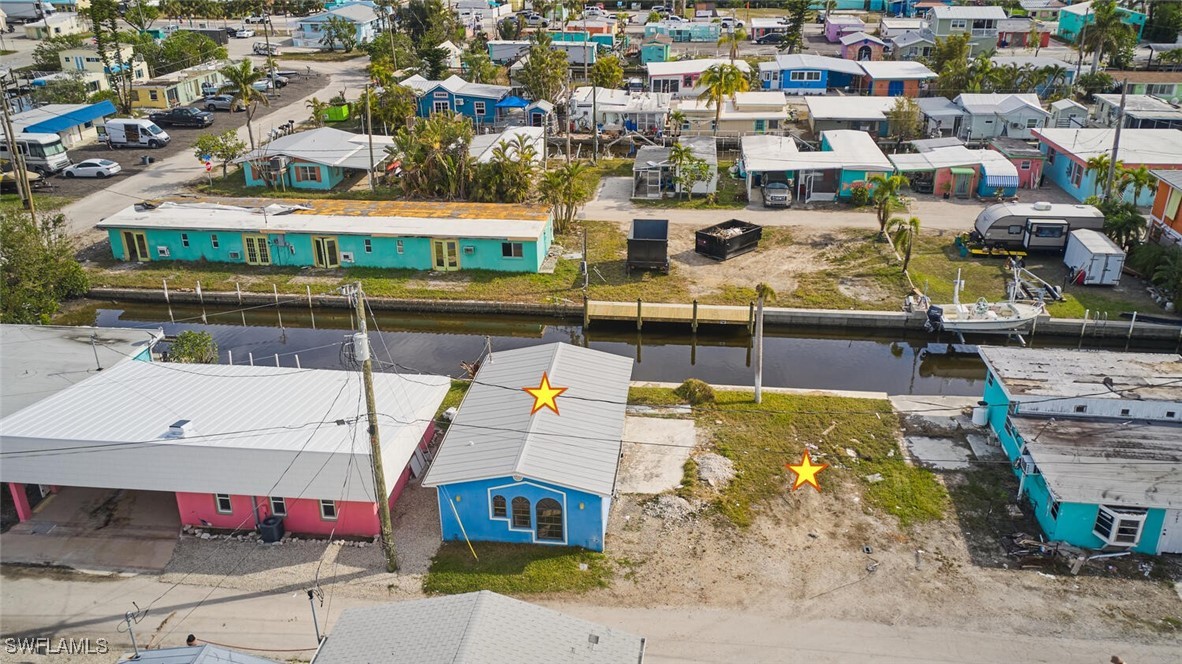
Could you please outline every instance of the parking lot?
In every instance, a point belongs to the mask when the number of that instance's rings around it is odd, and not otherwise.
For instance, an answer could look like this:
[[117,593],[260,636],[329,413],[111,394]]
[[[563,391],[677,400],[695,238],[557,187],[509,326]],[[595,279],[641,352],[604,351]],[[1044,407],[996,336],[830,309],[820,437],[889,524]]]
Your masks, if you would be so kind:
[[[93,158],[103,158],[118,162],[123,170],[111,178],[67,178],[60,174],[49,178],[44,193],[71,198],[80,198],[108,187],[112,182],[151,169],[154,165],[142,163],[142,157],[149,156],[159,161],[174,155],[191,152],[194,141],[203,134],[224,132],[242,127],[246,122],[246,112],[231,113],[220,111],[214,113],[214,123],[209,127],[202,129],[175,127],[164,127],[172,139],[169,144],[159,149],[137,148],[114,149],[99,143],[69,149],[69,156],[74,163]],[[325,85],[324,77],[305,68],[305,74],[289,77],[289,85],[268,94],[269,106],[259,105],[253,121],[256,140],[273,127],[266,119],[278,109],[302,99]],[[194,156],[193,171],[195,178],[203,172],[203,165]],[[297,66],[289,69],[298,70]]]

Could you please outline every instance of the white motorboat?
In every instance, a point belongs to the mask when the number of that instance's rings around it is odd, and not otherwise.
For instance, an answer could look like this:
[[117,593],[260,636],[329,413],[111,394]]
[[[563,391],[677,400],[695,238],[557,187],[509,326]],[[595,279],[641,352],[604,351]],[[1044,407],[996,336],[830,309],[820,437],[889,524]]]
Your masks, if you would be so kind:
[[972,304],[961,304],[959,295],[962,284],[959,270],[952,304],[935,305],[925,296],[920,297],[910,308],[914,310],[928,312],[924,328],[930,332],[947,331],[961,333],[1006,333],[1027,328],[1036,317],[1045,312],[1042,302],[1029,303],[1013,301],[991,302],[982,297]]

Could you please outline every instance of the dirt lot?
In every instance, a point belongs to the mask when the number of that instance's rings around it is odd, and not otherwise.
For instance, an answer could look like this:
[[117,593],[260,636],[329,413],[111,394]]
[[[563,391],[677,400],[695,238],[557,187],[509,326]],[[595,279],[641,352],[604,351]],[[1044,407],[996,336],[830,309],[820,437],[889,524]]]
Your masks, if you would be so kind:
[[[215,121],[210,127],[203,129],[165,127],[172,140],[167,146],[156,150],[144,149],[113,149],[101,144],[93,144],[69,150],[71,160],[76,163],[89,158],[106,158],[119,162],[123,168],[122,172],[113,179],[69,179],[59,175],[52,178],[44,192],[70,198],[80,198],[107,187],[112,181],[150,169],[151,165],[143,165],[140,161],[141,156],[148,155],[159,161],[177,154],[190,153],[193,141],[200,135],[213,132],[218,133],[241,127],[246,124],[246,114],[242,112],[233,113],[215,112]],[[300,99],[324,86],[324,78],[318,74],[290,77],[290,83],[270,98],[270,106],[259,106],[254,122],[256,137],[270,128],[265,118],[277,109]],[[194,175],[200,174],[200,164],[194,158]]]

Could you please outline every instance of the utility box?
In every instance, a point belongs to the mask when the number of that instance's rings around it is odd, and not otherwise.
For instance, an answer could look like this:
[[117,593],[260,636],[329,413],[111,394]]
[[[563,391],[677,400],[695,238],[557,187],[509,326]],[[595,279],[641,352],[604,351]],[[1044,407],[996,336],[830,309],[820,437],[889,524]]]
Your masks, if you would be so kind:
[[695,232],[695,252],[704,256],[721,261],[755,250],[762,236],[762,226],[736,219],[732,219]]
[[1065,265],[1073,271],[1072,283],[1080,285],[1101,285],[1114,286],[1119,283],[1125,259],[1125,252],[1109,238],[1100,232],[1088,229],[1078,229],[1070,232],[1067,243],[1064,258]]
[[648,219],[634,219],[627,240],[627,272],[634,269],[669,271],[668,250],[668,220]]

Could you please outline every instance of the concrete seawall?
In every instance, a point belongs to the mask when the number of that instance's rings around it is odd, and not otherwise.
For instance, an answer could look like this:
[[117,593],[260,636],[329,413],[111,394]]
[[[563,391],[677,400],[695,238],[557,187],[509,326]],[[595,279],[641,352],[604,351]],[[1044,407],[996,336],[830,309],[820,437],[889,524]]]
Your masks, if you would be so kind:
[[[215,306],[260,306],[277,303],[280,307],[346,309],[352,307],[346,297],[334,295],[306,295],[222,292],[169,291],[167,298],[163,290],[120,288],[94,288],[87,293],[90,299],[151,303],[200,304]],[[773,308],[765,308],[765,321],[770,326],[828,329],[841,329],[922,333],[925,317],[922,313],[907,313],[899,311],[868,311]],[[369,304],[374,310],[424,313],[525,315],[582,320],[583,304],[574,302],[549,304],[494,302],[463,300],[435,300],[368,297]],[[1182,341],[1182,327],[1123,320],[1096,321],[1044,317],[1037,320],[1033,336],[1078,337],[1084,335],[1091,338],[1152,340],[1161,342]]]

